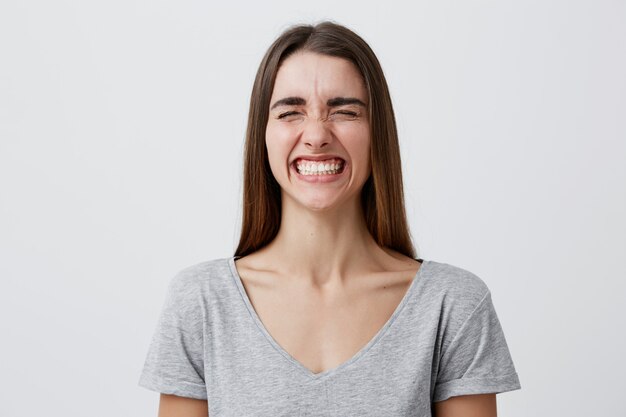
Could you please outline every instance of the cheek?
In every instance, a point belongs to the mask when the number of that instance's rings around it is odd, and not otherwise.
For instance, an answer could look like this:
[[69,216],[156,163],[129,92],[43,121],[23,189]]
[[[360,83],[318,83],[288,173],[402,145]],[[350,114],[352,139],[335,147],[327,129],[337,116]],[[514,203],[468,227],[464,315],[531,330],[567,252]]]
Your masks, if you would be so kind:
[[278,129],[270,125],[268,125],[266,129],[266,135],[265,142],[268,154],[270,165],[273,171],[283,168],[287,163],[290,150],[292,145],[291,142],[290,137],[284,129]]
[[363,175],[367,177],[369,176],[371,172],[370,149],[369,142],[367,145],[360,148],[359,160],[361,164],[361,170],[363,171]]
[[371,144],[369,128],[366,125],[358,129],[351,129],[350,132],[346,132],[343,136],[344,140],[344,144],[351,155],[353,159],[353,164],[358,165],[359,169],[368,170],[370,169],[370,150]]

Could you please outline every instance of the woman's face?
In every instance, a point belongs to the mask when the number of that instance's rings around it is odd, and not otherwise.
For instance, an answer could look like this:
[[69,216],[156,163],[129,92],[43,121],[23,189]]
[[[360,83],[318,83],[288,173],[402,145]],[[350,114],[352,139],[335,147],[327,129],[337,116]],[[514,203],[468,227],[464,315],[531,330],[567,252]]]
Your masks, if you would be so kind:
[[266,132],[266,142],[271,170],[282,189],[282,196],[285,203],[296,203],[314,210],[337,207],[358,196],[371,171],[370,156],[370,130],[367,109],[367,92],[358,69],[350,62],[344,59],[310,52],[297,52],[284,60],[278,71],[270,103],[270,112]]

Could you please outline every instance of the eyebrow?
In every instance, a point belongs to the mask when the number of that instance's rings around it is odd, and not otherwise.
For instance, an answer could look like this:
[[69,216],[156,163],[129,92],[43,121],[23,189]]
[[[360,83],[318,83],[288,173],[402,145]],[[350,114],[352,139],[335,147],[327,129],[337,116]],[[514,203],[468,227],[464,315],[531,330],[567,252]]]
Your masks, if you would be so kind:
[[[365,103],[358,98],[348,97],[335,97],[327,101],[327,106],[332,107],[336,107],[346,105],[355,104],[364,107],[366,107]],[[306,100],[300,97],[293,97],[288,97],[278,100],[271,106],[270,111],[280,106],[306,105]]]

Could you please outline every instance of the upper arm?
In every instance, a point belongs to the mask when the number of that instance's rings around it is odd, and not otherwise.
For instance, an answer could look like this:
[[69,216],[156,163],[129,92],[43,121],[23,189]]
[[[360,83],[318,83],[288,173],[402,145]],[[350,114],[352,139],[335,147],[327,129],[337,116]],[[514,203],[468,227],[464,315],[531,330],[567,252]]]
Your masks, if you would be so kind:
[[468,287],[466,298],[462,297],[453,302],[449,301],[449,313],[444,319],[446,326],[439,329],[443,333],[440,349],[438,366],[436,370],[435,384],[432,402],[445,401],[451,397],[484,394],[495,394],[520,389],[521,385],[511,357],[505,337],[492,301],[490,291],[483,293],[485,285],[474,285]]
[[138,385],[157,392],[187,398],[207,400],[207,387],[205,383],[205,363],[206,349],[205,342],[208,337],[206,333],[208,316],[205,303],[207,289],[203,287],[206,280],[196,268],[189,268],[179,273],[171,280],[151,342]]
[[496,393],[489,394],[480,394],[456,396],[443,401],[435,402],[434,407],[435,417],[497,417]]
[[178,417],[182,416],[189,417],[208,417],[208,401],[191,398],[177,396],[166,394],[161,394],[160,399],[158,417]]

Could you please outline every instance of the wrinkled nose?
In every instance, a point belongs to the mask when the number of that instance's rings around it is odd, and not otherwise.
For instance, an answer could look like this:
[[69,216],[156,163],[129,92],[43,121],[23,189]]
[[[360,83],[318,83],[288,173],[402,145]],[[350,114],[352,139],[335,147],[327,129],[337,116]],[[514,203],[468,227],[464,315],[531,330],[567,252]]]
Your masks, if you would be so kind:
[[308,119],[305,123],[304,130],[302,133],[302,139],[307,147],[313,149],[322,148],[332,141],[332,135],[324,120],[314,119]]

